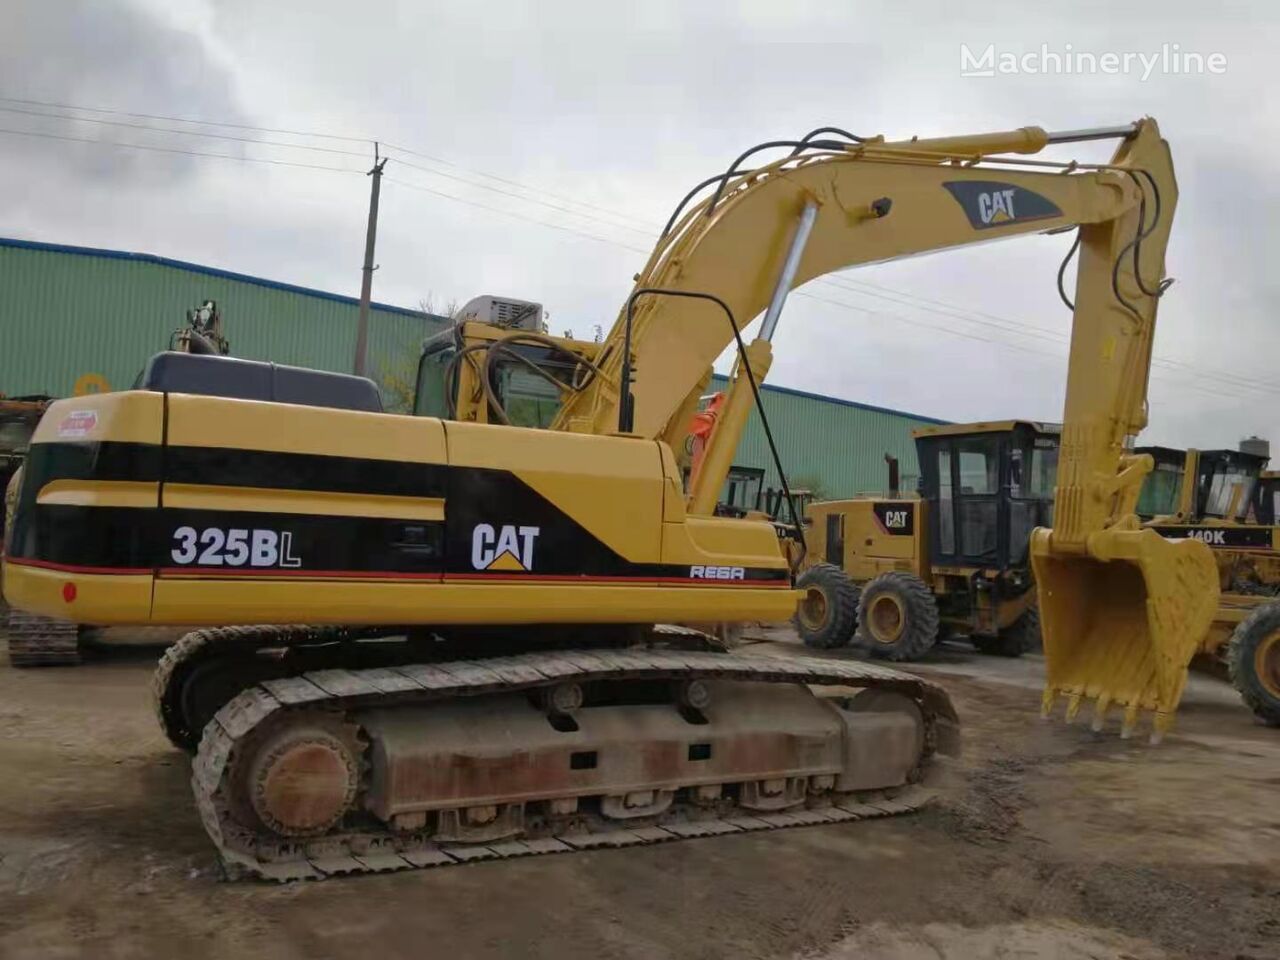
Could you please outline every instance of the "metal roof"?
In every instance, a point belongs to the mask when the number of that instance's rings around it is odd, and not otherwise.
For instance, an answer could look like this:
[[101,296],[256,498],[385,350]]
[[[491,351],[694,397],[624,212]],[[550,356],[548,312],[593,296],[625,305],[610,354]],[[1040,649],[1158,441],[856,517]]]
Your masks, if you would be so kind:
[[[166,348],[173,331],[184,324],[186,312],[208,298],[218,301],[234,356],[349,373],[353,361],[358,301],[352,297],[154,255],[0,238],[0,394],[68,396],[76,392],[128,388],[150,355]],[[374,303],[369,315],[369,370],[381,387],[388,406],[403,408],[403,398],[411,396],[422,339],[447,325],[448,319],[393,305]]]
[[[170,334],[184,322],[186,312],[206,299],[218,300],[234,356],[343,372],[351,367],[358,301],[353,297],[150,254],[0,238],[0,395],[69,395],[77,389],[117,389],[129,387],[149,356],[167,347]],[[824,497],[848,496],[883,488],[886,479],[883,454],[899,457],[906,487],[916,469],[912,429],[946,425],[944,420],[767,383],[761,393],[791,483],[818,488]],[[445,327],[448,319],[393,305],[373,303],[370,318],[370,372],[382,388],[388,406],[412,397],[421,340]],[[766,469],[765,485],[779,485],[757,413],[752,412],[735,463]]]
[[992,433],[1007,433],[1019,426],[1027,426],[1036,433],[1050,435],[1060,435],[1062,431],[1061,424],[1056,423],[1019,420],[1006,420],[951,424],[926,427],[916,430],[913,435],[917,437],[934,436],[953,436]]
[[[132,252],[101,248],[86,247],[0,237],[0,247],[7,247],[149,263],[183,270],[198,274],[258,285],[267,288],[297,293],[326,300],[358,306],[359,302],[357,298],[269,279],[147,253]],[[422,311],[371,301],[371,307],[383,311],[418,317],[424,316]]]
[[[883,458],[886,453],[899,459],[903,489],[912,487],[918,468],[912,430],[932,425],[945,425],[945,421],[878,406],[767,384],[761,387],[761,399],[779,450],[780,459],[792,486],[814,488],[820,499],[835,499],[886,489],[888,472]],[[780,483],[758,413],[753,408],[733,463],[738,466],[765,468],[765,487],[779,487]],[[717,375],[712,386],[721,390],[727,383],[727,378]]]

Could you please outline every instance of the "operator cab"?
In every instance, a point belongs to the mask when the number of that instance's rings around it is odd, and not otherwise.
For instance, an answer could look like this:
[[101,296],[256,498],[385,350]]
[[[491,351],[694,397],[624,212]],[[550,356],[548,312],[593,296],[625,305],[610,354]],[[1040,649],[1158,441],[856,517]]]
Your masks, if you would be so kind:
[[[1142,520],[1171,517],[1188,522],[1211,520],[1230,522],[1245,522],[1251,510],[1259,517],[1265,511],[1274,516],[1274,507],[1260,502],[1267,497],[1263,489],[1274,486],[1274,481],[1267,484],[1260,482],[1270,457],[1263,454],[1229,449],[1194,451],[1185,451],[1162,447],[1139,447],[1134,452],[1149,454],[1155,461],[1155,467],[1145,480],[1139,497],[1136,511]],[[1194,484],[1189,498],[1182,489],[1189,469],[1194,469]]]
[[1186,459],[1186,450],[1157,446],[1135,448],[1135,453],[1151,455],[1154,461],[1154,468],[1144,479],[1135,510],[1140,519],[1145,522],[1156,517],[1176,515],[1179,507]]
[[1199,518],[1241,522],[1246,520],[1258,480],[1269,460],[1268,456],[1227,449],[1200,452],[1196,491],[1196,514]]
[[566,388],[581,388],[592,373],[590,361],[599,350],[599,344],[546,337],[542,305],[516,299],[485,296],[473,299],[456,313],[458,320],[449,328],[424,340],[418,368],[413,411],[415,415],[538,428],[550,427],[560,409]]
[[1036,526],[1051,527],[1060,435],[1059,425],[1025,421],[928,427],[914,432],[920,469],[919,493],[926,502],[932,562],[936,566],[978,567],[1002,571],[1026,567],[1030,534]]
[[739,465],[734,465],[730,469],[725,481],[721,496],[715,510],[715,515],[739,518],[747,517],[752,511],[761,511],[763,507],[765,469]]
[[1263,471],[1258,480],[1253,499],[1253,508],[1256,522],[1263,525],[1272,526],[1276,524],[1276,518],[1280,513],[1280,471]]

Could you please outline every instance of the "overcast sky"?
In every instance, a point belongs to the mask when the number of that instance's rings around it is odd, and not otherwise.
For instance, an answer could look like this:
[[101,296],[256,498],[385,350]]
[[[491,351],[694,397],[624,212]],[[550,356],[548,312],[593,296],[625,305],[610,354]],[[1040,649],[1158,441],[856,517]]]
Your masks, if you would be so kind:
[[[1280,6],[1272,2],[1083,4],[852,2],[602,2],[456,3],[313,0],[4,0],[0,5],[0,96],[382,140],[428,156],[392,152],[383,197],[374,298],[411,307],[430,296],[437,306],[489,292],[544,302],[555,333],[610,325],[671,206],[692,184],[720,170],[745,146],[827,125],[895,138],[1008,129],[1031,123],[1058,130],[1156,117],[1173,148],[1182,193],[1167,265],[1178,282],[1161,303],[1151,423],[1141,442],[1218,447],[1255,432],[1280,441],[1280,377],[1273,340],[1280,289],[1274,253],[1280,113],[1273,74]],[[792,297],[777,337],[771,382],[948,419],[1061,418],[1068,316],[1053,283],[1068,237],[1036,238],[861,269],[804,289],[822,300]],[[132,150],[0,132],[0,236],[142,251],[354,295],[359,291],[368,180],[359,174]],[[369,165],[362,143],[219,128],[217,132],[325,147],[308,151],[37,117],[13,110],[58,112],[1,101],[0,128],[363,170]],[[961,78],[961,43],[973,51],[1025,52],[1159,53],[1163,45],[1226,58],[1224,73],[1125,75],[1008,75]],[[1101,160],[1109,150],[1084,147],[1073,155]],[[98,114],[125,124],[150,121]]]

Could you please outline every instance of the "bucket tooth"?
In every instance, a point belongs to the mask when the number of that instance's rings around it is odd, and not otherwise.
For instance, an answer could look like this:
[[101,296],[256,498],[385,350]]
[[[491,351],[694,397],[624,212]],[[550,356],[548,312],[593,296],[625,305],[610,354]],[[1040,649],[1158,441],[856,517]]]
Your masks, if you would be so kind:
[[1157,745],[1162,741],[1164,736],[1172,726],[1173,722],[1173,715],[1165,711],[1156,711],[1153,717],[1153,726],[1150,738],[1151,745]]
[[1046,686],[1042,694],[1041,714],[1041,718],[1047,720],[1052,719],[1052,713],[1056,697],[1056,692],[1053,688]]
[[1125,709],[1120,735],[1121,739],[1130,739],[1132,736],[1137,724],[1138,712],[1138,706],[1135,704],[1128,704]]
[[1105,728],[1106,715],[1111,703],[1110,697],[1104,695],[1099,696],[1095,702],[1093,719],[1091,725],[1091,729],[1095,732],[1100,732]]
[[1075,721],[1082,704],[1083,694],[1079,692],[1075,692],[1069,696],[1064,720],[1069,724]]
[[1107,709],[1114,703],[1125,706],[1121,737],[1133,736],[1139,711],[1150,710],[1155,714],[1155,742],[1170,728],[1186,682],[1189,663],[1211,624],[1218,602],[1218,574],[1211,550],[1198,540],[1166,540],[1153,530],[1123,528],[1099,531],[1088,537],[1086,550],[1076,543],[1070,551],[1054,543],[1052,530],[1039,529],[1033,535],[1031,553],[1039,597],[1046,663],[1046,679],[1041,716],[1050,717],[1057,694],[1067,697],[1066,721],[1074,721],[1084,700],[1096,701],[1093,729],[1102,729]]

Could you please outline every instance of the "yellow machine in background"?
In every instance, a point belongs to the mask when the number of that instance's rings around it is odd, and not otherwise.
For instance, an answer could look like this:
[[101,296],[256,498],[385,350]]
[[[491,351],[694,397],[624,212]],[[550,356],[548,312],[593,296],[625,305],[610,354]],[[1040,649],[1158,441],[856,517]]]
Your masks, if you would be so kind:
[[851,644],[872,657],[896,661],[917,659],[943,635],[967,635],[980,651],[1015,657],[1039,643],[1039,621],[1028,552],[1031,529],[1052,524],[1053,483],[1057,472],[1059,427],[1025,420],[930,427],[914,431],[920,474],[918,495],[904,498],[892,492],[898,484],[891,478],[889,498],[864,497],[811,504],[806,513],[806,568],[796,584],[806,592],[797,615],[798,630],[808,645],[828,648]]
[[1280,527],[1276,527],[1277,474],[1264,470],[1270,454],[1245,450],[1177,450],[1160,447],[1142,448],[1157,461],[1139,500],[1139,512],[1148,518],[1146,525],[1169,538],[1196,538],[1210,547],[1218,568],[1221,597],[1216,613],[1197,650],[1205,664],[1216,673],[1225,665],[1227,675],[1253,713],[1269,725],[1280,726],[1280,601]]
[[[1143,424],[1153,324],[1176,193],[1167,145],[1152,122],[1052,135],[1033,127],[991,134],[888,142],[828,128],[787,144],[788,156],[756,167],[743,166],[765,143],[692,191],[675,211],[606,339],[588,349],[549,340],[533,329],[461,330],[422,364],[424,418],[382,414],[367,381],[207,356],[160,355],[134,391],[54,404],[35,434],[5,559],[9,601],[34,612],[86,621],[208,624],[168,651],[155,680],[160,715],[173,742],[196,751],[192,783],[203,822],[226,862],[261,876],[296,877],[456,862],[480,844],[489,856],[539,852],[529,845],[594,831],[626,843],[645,840],[626,825],[702,823],[712,833],[740,830],[738,813],[819,807],[835,818],[869,815],[857,794],[878,791],[888,813],[936,749],[954,749],[954,712],[944,692],[928,682],[867,664],[734,656],[654,623],[787,618],[797,603],[787,553],[768,521],[713,516],[789,290],[836,269],[1013,236],[1079,228],[1079,266],[1054,530],[1034,533],[1031,551],[1045,628],[1049,704],[1057,693],[1126,705],[1125,733],[1144,707],[1163,731],[1178,701],[1190,652],[1216,606],[1216,580],[1207,546],[1140,529],[1132,507],[1149,460],[1127,453]],[[727,397],[687,497],[672,449],[682,446],[715,358],[736,341],[739,354]],[[1112,163],[1093,165],[1020,159],[1057,142],[1118,140]],[[810,684],[863,687],[854,698],[817,698]],[[490,303],[477,319],[502,327],[502,303]],[[741,327],[763,312],[759,336],[746,345]]]

